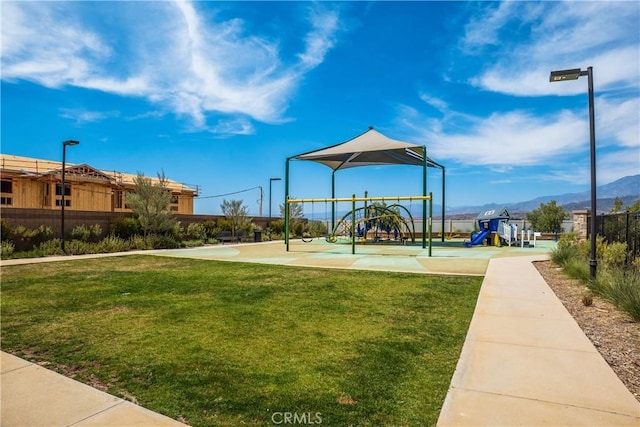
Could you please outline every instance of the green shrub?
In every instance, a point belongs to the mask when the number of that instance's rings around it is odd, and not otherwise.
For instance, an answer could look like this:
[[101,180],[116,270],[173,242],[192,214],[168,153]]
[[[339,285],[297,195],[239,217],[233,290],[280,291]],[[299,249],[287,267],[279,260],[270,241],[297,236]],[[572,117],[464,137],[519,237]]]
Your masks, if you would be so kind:
[[33,256],[47,256],[62,255],[61,246],[61,239],[56,238],[40,243],[37,249],[37,254]]
[[103,239],[95,244],[97,253],[106,253],[121,252],[126,251],[130,249],[130,243],[129,241],[116,236],[108,236]]
[[303,235],[304,229],[304,225],[302,221],[294,221],[291,227],[290,233],[291,233],[295,236],[299,237]]
[[566,273],[571,277],[578,279],[584,283],[589,284],[590,280],[590,267],[588,262],[582,258],[578,257],[571,257],[564,263],[563,267]]
[[321,221],[316,220],[312,220],[308,222],[307,232],[308,232],[310,236],[314,237],[319,236],[325,236],[327,233],[327,227],[325,223]]
[[3,259],[9,258],[13,253],[15,248],[15,245],[11,242],[7,240],[5,241],[1,241],[0,244],[0,257]]
[[551,260],[555,263],[561,266],[564,266],[566,262],[573,258],[577,258],[579,255],[576,246],[569,244],[562,244],[562,239],[560,239],[556,248],[552,250],[551,255]]
[[87,242],[89,239],[91,235],[91,230],[83,224],[76,227],[71,231],[71,235],[72,239],[81,240],[79,241]]
[[128,239],[136,235],[142,234],[142,229],[137,219],[130,217],[116,217],[111,220],[110,225],[110,234],[124,239]]
[[569,276],[576,278],[586,284],[590,291],[601,295],[609,300],[620,309],[626,312],[636,320],[640,322],[640,261],[634,260],[629,267],[625,266],[627,254],[627,243],[616,243],[606,244],[600,236],[596,241],[596,256],[600,261],[596,280],[591,280],[589,263],[590,241],[579,242],[570,237],[559,242],[557,248],[552,251],[551,259],[562,267]]
[[17,250],[21,251],[34,249],[36,247],[41,243],[51,239],[53,236],[53,230],[51,227],[42,225],[33,229],[29,229],[23,226],[19,226],[14,229],[12,235],[12,240]]
[[199,240],[204,241],[207,237],[207,231],[204,225],[200,223],[192,223],[187,226],[186,232],[186,239],[191,240]]
[[75,255],[92,254],[97,253],[97,247],[95,243],[86,242],[79,240],[73,240],[65,243],[65,250],[67,254]]
[[145,250],[150,249],[148,246],[146,239],[142,236],[138,235],[134,235],[129,239],[129,243],[130,249],[139,250]]
[[270,224],[272,235],[275,234],[283,234],[284,232],[284,221],[279,219],[277,220],[272,220]]
[[640,321],[640,274],[632,270],[610,269],[603,269],[598,273],[597,286],[597,291],[631,316],[635,321]]
[[575,247],[579,241],[579,234],[574,231],[562,234],[557,243],[557,248],[560,249],[572,248],[575,249]]
[[0,220],[0,240],[4,241],[8,241],[12,240],[13,230],[8,220],[4,218],[3,218],[1,219]]
[[215,238],[217,230],[217,226],[215,221],[213,220],[206,220],[201,223],[204,228],[205,228],[206,236],[208,238]]
[[626,242],[614,242],[604,246],[603,255],[602,260],[605,268],[615,269],[617,268],[619,269],[624,268],[626,262],[627,256],[627,246]]
[[145,239],[147,244],[147,248],[152,249],[175,249],[180,247],[180,243],[172,236],[164,235],[149,234]]
[[204,244],[204,240],[201,240],[196,239],[192,240],[186,240],[182,241],[182,245],[185,247],[196,247],[203,246]]

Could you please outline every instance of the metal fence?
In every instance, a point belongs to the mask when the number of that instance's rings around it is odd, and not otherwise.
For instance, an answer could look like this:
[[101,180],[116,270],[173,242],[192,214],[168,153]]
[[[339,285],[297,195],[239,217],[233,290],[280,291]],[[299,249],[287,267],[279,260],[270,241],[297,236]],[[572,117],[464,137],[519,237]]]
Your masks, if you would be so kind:
[[636,258],[640,256],[640,212],[624,212],[626,213],[604,214],[596,216],[596,229],[597,235],[603,236],[607,243],[618,242],[626,243],[628,252],[631,257]]

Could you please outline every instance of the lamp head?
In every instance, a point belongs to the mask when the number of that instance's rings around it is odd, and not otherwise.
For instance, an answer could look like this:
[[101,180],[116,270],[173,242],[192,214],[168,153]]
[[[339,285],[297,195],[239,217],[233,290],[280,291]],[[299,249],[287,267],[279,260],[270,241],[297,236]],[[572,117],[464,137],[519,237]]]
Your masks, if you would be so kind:
[[78,145],[80,142],[76,140],[67,140],[63,142],[64,147],[65,146],[71,146]]
[[279,181],[282,179],[278,177],[276,178],[270,178],[270,181]]
[[562,81],[569,80],[576,80],[582,75],[582,71],[578,68],[579,69],[569,69],[565,70],[553,71],[550,73],[550,77],[549,81],[552,82]]

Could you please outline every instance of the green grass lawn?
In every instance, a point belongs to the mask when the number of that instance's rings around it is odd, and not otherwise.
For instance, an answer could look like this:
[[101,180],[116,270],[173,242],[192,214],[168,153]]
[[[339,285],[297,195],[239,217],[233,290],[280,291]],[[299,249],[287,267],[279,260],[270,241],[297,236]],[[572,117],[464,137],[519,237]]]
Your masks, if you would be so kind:
[[131,399],[148,408],[196,426],[235,425],[274,425],[286,411],[329,426],[435,425],[467,331],[482,278],[336,270],[140,256],[129,256],[2,267],[2,349],[36,362],[49,362],[48,367],[72,375],[77,379],[101,387],[112,394]]

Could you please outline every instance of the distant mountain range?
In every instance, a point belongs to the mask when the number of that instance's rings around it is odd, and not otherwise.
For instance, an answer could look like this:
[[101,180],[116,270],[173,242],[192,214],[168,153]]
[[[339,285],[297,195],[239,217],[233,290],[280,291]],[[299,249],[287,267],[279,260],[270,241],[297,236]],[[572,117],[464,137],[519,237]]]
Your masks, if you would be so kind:
[[[584,192],[545,196],[522,202],[455,207],[447,210],[447,216],[458,216],[462,217],[471,214],[476,214],[481,211],[506,207],[510,214],[519,213],[526,213],[538,208],[541,203],[548,203],[552,200],[556,201],[558,205],[563,206],[565,210],[569,211],[583,209],[590,209],[590,191]],[[609,212],[613,208],[615,198],[618,197],[623,201],[623,206],[629,206],[640,200],[640,174],[621,178],[611,183],[597,187],[597,212]],[[441,211],[441,207],[436,207],[434,203],[434,216]]]
[[[553,199],[568,212],[584,209],[590,210],[590,191],[545,196],[522,202],[504,203],[499,204],[495,203],[481,205],[454,207],[447,208],[446,217],[450,219],[475,219],[479,212],[506,207],[512,218],[524,218],[527,213],[539,208],[541,203],[548,203]],[[631,206],[640,200],[640,174],[632,176],[627,176],[605,185],[597,187],[597,212],[610,212],[614,205],[615,198],[619,197],[623,202],[623,206]],[[418,218],[422,216],[421,203],[415,203],[410,207],[413,217]],[[433,210],[433,218],[441,218],[441,205],[434,203]],[[324,220],[328,218],[326,212],[322,213],[315,212],[310,218],[318,220]],[[340,210],[336,213],[339,219],[348,212]]]

